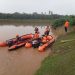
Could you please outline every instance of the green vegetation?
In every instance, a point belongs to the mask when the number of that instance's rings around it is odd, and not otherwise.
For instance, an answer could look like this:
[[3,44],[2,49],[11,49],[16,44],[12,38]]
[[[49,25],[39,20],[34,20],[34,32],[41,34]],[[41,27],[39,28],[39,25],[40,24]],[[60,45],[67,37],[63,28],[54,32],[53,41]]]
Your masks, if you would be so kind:
[[53,27],[55,28],[61,26],[65,23],[65,19],[61,18],[62,19],[56,19],[53,23]]
[[36,12],[31,14],[25,13],[20,13],[16,12],[14,13],[10,14],[12,13],[0,13],[0,19],[43,19],[48,20],[46,19],[50,20],[53,19],[57,19],[63,17],[62,15],[52,14],[41,14],[43,13],[39,14]]
[[62,18],[57,19],[53,21],[52,25],[55,29],[56,28],[60,26],[64,25],[65,21],[68,20],[69,20],[70,24],[70,26],[75,26],[75,16],[71,15],[69,16],[65,16]]
[[34,24],[39,23],[45,24],[43,23],[48,24],[52,24],[55,19],[58,19],[63,17],[63,15],[53,14],[42,14],[44,13],[39,14],[36,12],[31,14],[25,13],[20,13],[16,12],[14,13],[0,13],[0,24],[5,23],[6,24],[7,23],[11,23],[9,24],[14,23],[21,23],[19,24],[23,23],[28,24],[34,23],[32,24],[36,23]]
[[65,15],[51,14],[42,14],[44,13],[39,14],[36,12],[35,12],[31,14],[25,13],[20,13],[16,12],[14,13],[10,14],[12,13],[0,13],[0,25],[5,25],[3,24],[7,25],[10,24],[14,24],[18,26],[19,25],[23,24],[24,25],[30,25],[28,24],[33,25],[40,25],[41,23],[41,27],[43,25],[53,25],[51,26],[55,29],[58,27],[62,27],[60,26],[64,25],[65,21],[68,20],[69,20],[70,24],[70,26],[74,26],[74,30],[75,28],[75,16],[73,15]]
[[41,67],[40,68],[36,73],[35,75],[75,75],[75,41],[68,41],[64,43],[61,42],[61,40],[66,40],[75,39],[75,32],[71,32],[67,34],[66,34],[64,38],[64,36],[60,36],[54,44],[53,47],[53,51],[52,55],[48,56],[42,63]]
[[55,28],[63,25],[65,21],[65,20],[69,20],[71,26],[75,25],[75,16],[73,15],[71,15],[67,16],[69,15],[65,15],[51,14],[42,14],[44,13],[39,14],[36,12],[35,12],[31,14],[25,13],[20,13],[16,12],[14,13],[10,14],[12,13],[0,13],[0,24],[3,23],[23,23],[27,24],[30,23],[28,24],[32,23],[36,23],[34,24],[39,23],[45,24],[43,23],[49,24],[53,24],[51,25]]

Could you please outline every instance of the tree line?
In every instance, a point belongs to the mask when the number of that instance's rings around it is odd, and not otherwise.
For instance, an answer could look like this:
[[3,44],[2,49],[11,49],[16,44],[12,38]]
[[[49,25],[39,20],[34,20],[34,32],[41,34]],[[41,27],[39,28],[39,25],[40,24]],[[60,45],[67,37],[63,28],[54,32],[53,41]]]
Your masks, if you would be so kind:
[[53,14],[53,13],[49,11],[49,14],[44,13],[38,14],[37,12],[31,13],[33,14],[23,13],[17,13],[19,12],[11,13],[0,13],[0,19],[9,19],[7,20],[12,19],[16,19],[23,20],[27,19],[25,20],[30,19],[39,19],[46,20],[44,19],[49,20],[53,20],[53,24],[52,22],[53,27],[55,27],[55,28],[59,26],[62,26],[66,20],[69,20],[71,26],[74,26],[75,24],[75,16],[73,15],[65,15]]
[[0,13],[0,19],[58,19],[62,17],[63,17],[63,15],[53,14],[42,14],[44,13],[39,14],[36,12],[35,12],[31,14],[25,13],[20,13],[17,12],[13,13]]

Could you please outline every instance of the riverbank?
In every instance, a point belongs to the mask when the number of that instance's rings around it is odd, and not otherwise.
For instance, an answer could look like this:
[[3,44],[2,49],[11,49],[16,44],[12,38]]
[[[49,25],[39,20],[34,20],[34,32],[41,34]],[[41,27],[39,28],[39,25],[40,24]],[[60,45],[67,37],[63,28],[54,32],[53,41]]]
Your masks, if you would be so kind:
[[75,32],[73,31],[71,32],[70,32],[66,34],[60,35],[56,41],[53,46],[52,53],[51,55],[50,55],[46,58],[45,59],[41,64],[41,66],[38,70],[35,75],[75,75],[75,41],[73,41],[61,42],[62,40],[66,40],[75,39]]
[[1,25],[6,24],[14,24],[18,25],[23,24],[23,25],[34,24],[32,25],[39,24],[43,24],[43,25],[47,24],[51,24],[53,20],[41,19],[22,19],[24,20],[20,19],[22,20],[18,19],[0,19],[0,23]]

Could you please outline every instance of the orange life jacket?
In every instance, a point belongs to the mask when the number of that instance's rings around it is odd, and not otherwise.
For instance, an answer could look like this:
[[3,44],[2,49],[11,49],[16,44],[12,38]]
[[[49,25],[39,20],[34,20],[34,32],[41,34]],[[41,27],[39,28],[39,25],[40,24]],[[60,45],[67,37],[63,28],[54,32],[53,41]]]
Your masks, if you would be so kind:
[[37,33],[35,33],[33,37],[35,39],[39,38],[39,34]]
[[47,37],[45,35],[42,39],[42,42],[45,43],[47,42]]
[[66,21],[64,26],[68,28],[69,27],[69,23],[70,22]]

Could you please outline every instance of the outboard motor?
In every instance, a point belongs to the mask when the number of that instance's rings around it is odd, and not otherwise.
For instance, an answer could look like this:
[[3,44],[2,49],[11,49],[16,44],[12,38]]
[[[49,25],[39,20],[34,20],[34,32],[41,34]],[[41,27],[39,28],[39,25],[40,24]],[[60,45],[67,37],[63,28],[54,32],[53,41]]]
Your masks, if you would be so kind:
[[32,41],[32,45],[34,48],[38,48],[40,46],[41,40],[42,39],[37,39]]

